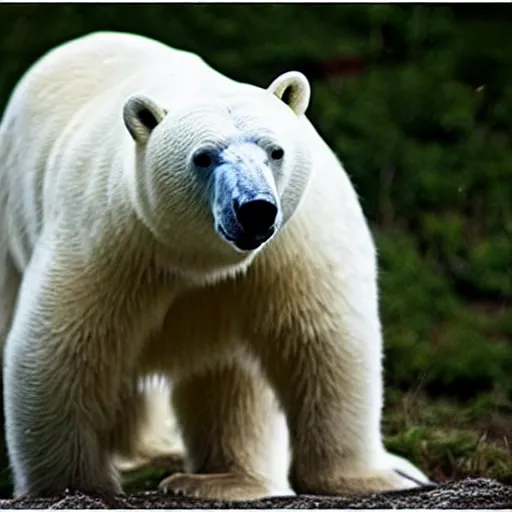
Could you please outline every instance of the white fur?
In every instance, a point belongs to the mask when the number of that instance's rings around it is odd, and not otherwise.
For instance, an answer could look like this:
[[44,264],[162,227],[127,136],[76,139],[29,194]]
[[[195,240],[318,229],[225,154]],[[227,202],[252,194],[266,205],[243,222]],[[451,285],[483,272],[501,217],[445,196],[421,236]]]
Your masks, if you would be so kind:
[[[338,160],[304,115],[310,96],[308,81],[299,73],[285,73],[265,90],[225,78],[196,56],[138,36],[101,32],[62,45],[38,61],[24,76],[12,94],[0,127],[0,333],[4,347],[4,392],[7,440],[17,495],[59,492],[66,487],[110,493],[121,490],[111,453],[141,460],[155,454],[163,443],[171,453],[184,447],[172,425],[174,411],[180,422],[190,473],[206,472],[208,479],[192,474],[172,476],[160,487],[194,496],[241,499],[288,492],[285,471],[290,466],[292,484],[298,492],[328,493],[409,487],[414,484],[393,472],[397,468],[424,482],[428,479],[408,462],[384,452],[380,429],[383,387],[381,373],[382,343],[379,317],[374,244],[353,187]],[[200,172],[192,170],[192,153],[208,144],[217,151],[224,144],[254,182],[267,182],[280,207],[277,233],[257,250],[242,253],[221,237],[214,226],[220,214],[205,199],[211,192]],[[144,402],[134,384],[154,373],[171,377],[175,411],[167,410],[168,391],[161,389]],[[284,148],[284,160],[277,163],[266,158],[273,144]],[[290,464],[284,415],[277,410],[276,396],[292,428]],[[144,108],[157,121],[154,129],[144,125]],[[246,136],[262,139],[248,144]],[[131,444],[138,434],[139,449]]]

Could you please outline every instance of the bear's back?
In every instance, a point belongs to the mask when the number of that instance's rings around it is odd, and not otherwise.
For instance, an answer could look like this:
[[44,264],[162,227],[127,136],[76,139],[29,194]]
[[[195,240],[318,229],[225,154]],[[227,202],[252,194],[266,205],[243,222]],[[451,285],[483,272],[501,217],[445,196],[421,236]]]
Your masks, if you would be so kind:
[[63,44],[50,51],[32,65],[21,79],[12,96],[4,116],[7,119],[14,107],[17,117],[19,111],[25,111],[36,118],[33,122],[37,122],[38,116],[50,117],[54,121],[58,118],[64,123],[81,107],[100,94],[138,74],[145,68],[155,67],[168,69],[172,68],[205,65],[199,57],[191,53],[174,49],[156,41],[140,36],[122,33],[104,32],[97,32]]

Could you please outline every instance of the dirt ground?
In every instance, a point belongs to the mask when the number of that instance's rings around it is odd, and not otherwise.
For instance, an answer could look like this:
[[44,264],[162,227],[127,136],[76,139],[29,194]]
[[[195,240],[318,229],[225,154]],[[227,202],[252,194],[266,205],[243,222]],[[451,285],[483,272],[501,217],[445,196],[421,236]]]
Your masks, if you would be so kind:
[[18,509],[22,508],[45,509],[107,509],[111,508],[122,509],[221,509],[229,508],[252,509],[275,508],[314,509],[352,508],[357,509],[406,508],[467,509],[512,509],[512,487],[489,479],[469,479],[438,486],[412,490],[346,497],[336,497],[304,496],[265,499],[257,501],[232,503],[189,499],[167,496],[151,491],[125,495],[112,501],[106,501],[79,493],[70,493],[59,497],[43,499],[0,500],[0,509]]

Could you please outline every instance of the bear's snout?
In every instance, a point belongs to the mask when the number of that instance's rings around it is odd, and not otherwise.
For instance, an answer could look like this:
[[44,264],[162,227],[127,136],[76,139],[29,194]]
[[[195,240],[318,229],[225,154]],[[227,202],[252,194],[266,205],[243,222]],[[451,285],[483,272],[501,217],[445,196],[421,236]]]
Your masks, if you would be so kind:
[[214,173],[215,186],[213,209],[217,233],[237,249],[241,251],[255,250],[271,238],[279,226],[280,214],[279,199],[276,192],[271,172],[260,166],[241,165],[239,162],[238,165],[226,164],[219,166]]
[[273,234],[275,227],[275,223],[278,212],[278,208],[274,201],[266,198],[257,198],[244,201],[234,200],[233,208],[237,220],[246,236],[251,236],[255,238],[264,238],[265,241]]
[[276,201],[270,197],[265,197],[257,196],[250,199],[244,199],[234,198],[231,207],[225,209],[223,214],[219,221],[217,230],[221,236],[239,250],[244,251],[254,250],[270,239],[277,229],[278,221],[279,208]]

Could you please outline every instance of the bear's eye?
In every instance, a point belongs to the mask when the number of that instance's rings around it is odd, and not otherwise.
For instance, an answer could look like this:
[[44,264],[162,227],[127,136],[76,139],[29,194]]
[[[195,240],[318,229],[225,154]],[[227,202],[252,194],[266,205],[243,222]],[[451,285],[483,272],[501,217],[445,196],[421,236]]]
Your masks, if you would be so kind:
[[271,153],[271,158],[274,160],[280,160],[283,158],[284,154],[284,150],[281,148],[275,148]]
[[206,168],[210,166],[212,163],[212,159],[210,155],[206,152],[202,151],[193,156],[193,160],[194,164],[198,167],[202,168]]

